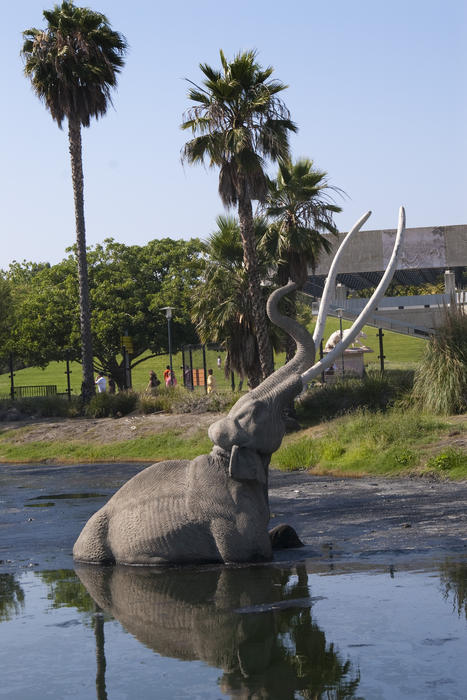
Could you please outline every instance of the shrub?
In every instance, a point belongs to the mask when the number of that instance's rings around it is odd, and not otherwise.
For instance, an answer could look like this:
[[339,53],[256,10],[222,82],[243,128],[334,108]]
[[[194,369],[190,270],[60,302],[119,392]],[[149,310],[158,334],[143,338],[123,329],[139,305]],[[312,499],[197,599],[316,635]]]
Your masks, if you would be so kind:
[[70,402],[67,397],[59,395],[48,395],[50,396],[27,397],[15,400],[4,400],[0,401],[0,420],[8,420],[9,414],[14,409],[22,416],[51,417],[72,417],[80,413],[81,407],[81,402],[79,397],[72,397]]
[[172,407],[172,412],[177,413],[194,413],[217,412],[223,412],[227,410],[239,399],[239,394],[216,392],[209,394],[199,394],[195,392],[185,392],[175,398]]
[[299,418],[313,422],[318,422],[324,419],[330,419],[362,408],[369,411],[377,411],[384,410],[393,405],[410,391],[413,383],[413,371],[390,370],[382,375],[379,371],[370,371],[363,379],[355,378],[343,379],[331,385],[317,386],[309,390],[297,403],[297,411]]
[[394,460],[397,466],[412,466],[415,462],[417,458],[417,454],[411,449],[401,448],[403,449],[396,450],[394,454]]
[[462,307],[452,303],[449,307],[445,307],[445,315],[443,324],[438,328],[436,333],[427,343],[424,354],[416,371],[412,399],[420,408],[442,415],[465,412],[467,408],[467,316]]
[[167,393],[162,394],[150,395],[146,393],[141,393],[138,397],[137,408],[140,413],[145,414],[149,414],[161,412],[169,412],[171,409],[173,398],[167,395]]
[[138,395],[130,391],[123,391],[116,394],[111,394],[104,392],[96,394],[85,408],[85,416],[96,418],[109,417],[115,417],[125,415],[135,410],[138,399]]
[[439,453],[428,460],[427,465],[428,468],[437,470],[446,471],[458,468],[463,468],[467,467],[467,454],[460,450],[449,447],[444,451]]
[[139,394],[137,409],[144,414],[162,411],[176,413],[193,413],[222,412],[228,410],[236,401],[242,395],[229,392],[216,392],[209,394],[200,393],[196,391],[188,391],[181,387],[169,388],[163,388],[154,395],[143,393]]

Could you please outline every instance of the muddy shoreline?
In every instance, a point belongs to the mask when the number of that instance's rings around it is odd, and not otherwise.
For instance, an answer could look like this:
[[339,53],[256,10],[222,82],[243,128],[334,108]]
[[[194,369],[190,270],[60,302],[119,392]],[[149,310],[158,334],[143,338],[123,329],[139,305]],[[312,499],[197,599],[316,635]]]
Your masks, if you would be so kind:
[[[375,565],[393,566],[414,566],[428,560],[467,557],[467,482],[433,482],[423,479],[394,479],[372,478],[348,479],[314,476],[306,472],[284,473],[273,470],[270,477],[271,526],[284,522],[293,526],[304,543],[304,548],[276,552],[275,558],[278,562],[307,560],[310,566],[346,565],[350,563],[369,568]],[[50,465],[0,465],[0,572],[72,568],[72,546],[86,520],[128,479],[147,465],[133,464],[92,464],[68,466]]]

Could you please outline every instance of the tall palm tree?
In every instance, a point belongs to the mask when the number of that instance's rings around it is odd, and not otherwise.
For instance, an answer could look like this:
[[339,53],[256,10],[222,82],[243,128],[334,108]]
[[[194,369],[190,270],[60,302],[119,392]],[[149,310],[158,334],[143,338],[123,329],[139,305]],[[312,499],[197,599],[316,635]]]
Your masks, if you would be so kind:
[[48,25],[45,30],[32,28],[23,32],[24,41],[21,53],[25,61],[24,73],[30,79],[35,93],[43,102],[61,129],[63,119],[67,119],[75,210],[76,236],[80,300],[80,320],[83,375],[83,398],[88,401],[94,392],[92,341],[86,251],[81,131],[81,126],[89,127],[91,117],[98,118],[105,114],[111,99],[111,88],[116,88],[117,76],[124,64],[124,57],[127,46],[125,38],[111,28],[106,17],[102,14],[86,8],[77,7],[67,0],[42,13]]
[[[194,297],[192,312],[192,318],[202,342],[215,342],[223,345],[226,351],[225,371],[227,376],[234,370],[242,379],[247,376],[250,387],[258,386],[262,376],[257,340],[255,335],[250,296],[248,292],[248,282],[243,262],[243,250],[238,219],[231,217],[219,216],[216,221],[218,228],[208,239],[205,249],[206,255],[206,267],[203,281]],[[266,226],[265,220],[254,219],[255,238],[264,236]],[[259,264],[260,272],[266,274],[266,263],[260,256]]]
[[[328,233],[336,235],[338,231],[333,219],[334,214],[343,210],[332,202],[332,193],[341,192],[338,188],[329,185],[326,172],[316,169],[312,160],[304,158],[294,162],[288,160],[280,162],[277,179],[269,181],[268,196],[264,209],[271,223],[261,240],[260,245],[270,259],[276,262],[278,281],[280,285],[286,284],[289,278],[296,282],[298,290],[302,288],[307,278],[309,265],[314,268],[322,251],[329,253],[332,247],[330,240],[322,234]],[[295,349],[294,340],[288,337],[286,351],[287,359],[293,356]],[[295,295],[289,295],[289,314],[296,316],[296,302]]]
[[289,132],[297,130],[284,104],[277,95],[288,86],[271,78],[273,67],[264,69],[257,63],[255,51],[247,51],[236,55],[229,63],[221,50],[220,55],[222,67],[220,71],[206,64],[199,64],[204,77],[201,86],[193,83],[188,96],[195,104],[184,116],[183,129],[190,129],[194,136],[184,147],[183,158],[191,164],[207,162],[210,167],[220,167],[219,193],[225,206],[237,206],[243,250],[243,260],[247,277],[253,318],[263,376],[267,376],[273,371],[273,360],[271,347],[268,336],[266,314],[261,292],[253,221],[252,200],[264,201],[267,194],[267,177],[264,171],[266,160],[275,161],[288,156],[289,149],[288,138]]

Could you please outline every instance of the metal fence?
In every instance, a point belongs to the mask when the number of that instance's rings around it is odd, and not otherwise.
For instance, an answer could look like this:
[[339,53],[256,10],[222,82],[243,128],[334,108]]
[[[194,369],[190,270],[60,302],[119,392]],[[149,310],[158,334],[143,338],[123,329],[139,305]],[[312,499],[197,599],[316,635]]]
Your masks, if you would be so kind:
[[57,395],[57,385],[26,385],[24,386],[14,386],[13,390],[7,393],[0,394],[0,399],[16,399],[16,400],[29,397],[50,396]]
[[183,378],[183,385],[188,389],[206,391],[208,371],[212,369],[216,389],[225,390],[234,390],[238,388],[239,378],[230,373],[228,377],[225,376],[224,366],[225,360],[225,352],[216,345],[212,344],[204,345],[187,345],[182,348],[182,358],[183,368],[179,368]]

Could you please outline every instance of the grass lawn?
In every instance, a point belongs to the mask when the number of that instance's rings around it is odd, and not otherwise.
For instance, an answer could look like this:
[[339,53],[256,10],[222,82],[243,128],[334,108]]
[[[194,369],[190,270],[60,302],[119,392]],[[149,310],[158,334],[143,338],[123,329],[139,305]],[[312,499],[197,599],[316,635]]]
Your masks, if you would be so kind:
[[355,412],[286,437],[281,448],[272,456],[271,465],[283,470],[308,469],[318,475],[352,476],[377,475],[392,476],[403,475],[434,476],[440,478],[467,479],[467,453],[463,437],[467,429],[467,416],[460,416],[443,418],[414,411],[393,409],[386,412],[370,413],[359,410]]
[[6,431],[0,435],[0,462],[40,463],[47,460],[62,464],[71,464],[91,462],[116,462],[147,461],[151,462],[167,459],[191,459],[199,455],[210,451],[212,444],[205,431],[189,438],[185,437],[183,433],[174,429],[148,436],[142,436],[126,441],[107,444],[90,443],[89,441],[72,440],[62,441],[58,440],[18,443],[18,431]]
[[[421,357],[425,344],[424,340],[384,330],[384,342],[385,366],[389,368],[404,367],[415,367]],[[55,384],[59,393],[66,391],[66,363],[51,362],[44,370],[32,367],[16,371],[14,381],[17,386]],[[143,391],[147,385],[149,370],[154,370],[162,381],[162,372],[168,364],[168,355],[165,355],[146,360],[137,365],[132,373],[133,387],[136,391]],[[368,337],[362,341],[375,352],[365,354],[365,362],[370,368],[374,366],[379,368],[379,345],[376,328],[365,326],[364,331]],[[214,351],[207,351],[206,365],[208,369],[212,367],[218,388],[230,388],[230,380],[225,379],[223,369],[218,369],[216,361],[219,353],[223,361],[225,353]],[[81,383],[81,366],[77,363],[71,363],[71,383],[73,393],[79,394]],[[173,366],[178,382],[182,384],[182,352],[173,355]],[[10,389],[9,373],[0,375],[0,394],[7,394]],[[339,327],[338,319],[328,318],[324,335],[325,339]],[[193,367],[203,369],[203,364],[201,350],[193,353]],[[276,367],[284,363],[284,354],[278,354],[276,358]],[[343,329],[350,327],[351,323],[344,320]],[[184,362],[189,363],[188,354]]]

